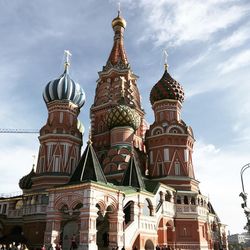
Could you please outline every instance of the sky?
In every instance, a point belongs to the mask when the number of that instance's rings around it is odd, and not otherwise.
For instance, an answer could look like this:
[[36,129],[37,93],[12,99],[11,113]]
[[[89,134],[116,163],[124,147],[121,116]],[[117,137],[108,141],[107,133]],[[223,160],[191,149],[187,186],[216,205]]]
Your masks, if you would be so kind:
[[[162,50],[167,49],[168,55],[169,72],[185,89],[185,98],[182,111],[182,119],[193,128],[196,141],[193,158],[196,177],[200,182],[201,192],[208,196],[222,222],[228,225],[230,233],[241,233],[246,222],[239,195],[241,191],[240,169],[250,161],[249,147],[250,143],[250,18],[250,2],[242,0],[160,0],[156,1],[148,0],[122,0],[121,5],[122,16],[128,21],[125,33],[125,46],[130,64],[135,74],[139,76],[137,84],[141,94],[143,106],[146,112],[146,118],[149,123],[153,123],[153,114],[149,100],[150,90],[163,74],[164,55]],[[49,81],[56,78],[63,72],[64,50],[68,49],[72,53],[70,73],[72,79],[81,84],[87,97],[79,117],[88,132],[89,124],[89,109],[93,101],[98,73],[106,63],[113,44],[113,31],[110,23],[117,14],[117,0],[76,0],[72,1],[60,0],[0,0],[0,88],[0,129],[40,129],[47,121],[47,109],[42,97],[42,92]],[[11,194],[21,191],[18,186],[18,180],[32,169],[33,155],[37,156],[39,147],[38,134],[0,134],[0,193]],[[250,193],[250,167],[243,175],[246,193]]]

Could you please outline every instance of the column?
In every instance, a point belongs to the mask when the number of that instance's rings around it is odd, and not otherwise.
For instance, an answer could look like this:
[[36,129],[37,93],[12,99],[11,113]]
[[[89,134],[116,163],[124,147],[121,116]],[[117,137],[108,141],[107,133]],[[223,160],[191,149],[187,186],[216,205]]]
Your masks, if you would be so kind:
[[83,206],[80,211],[80,219],[81,223],[80,228],[80,237],[78,250],[97,250],[96,237],[97,232],[96,227],[96,219],[98,215],[97,214],[98,210],[94,203],[92,198],[91,197],[91,190],[86,190],[84,193],[84,199]]

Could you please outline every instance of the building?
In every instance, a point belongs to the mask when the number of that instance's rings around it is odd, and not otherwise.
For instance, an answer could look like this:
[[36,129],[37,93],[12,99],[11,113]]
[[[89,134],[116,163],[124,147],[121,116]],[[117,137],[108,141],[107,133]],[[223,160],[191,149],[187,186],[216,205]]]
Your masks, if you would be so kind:
[[151,126],[147,125],[137,86],[137,77],[133,72],[125,51],[123,38],[126,22],[118,11],[118,16],[112,20],[114,35],[113,47],[106,64],[99,73],[94,102],[90,109],[91,127],[90,137],[83,154],[81,155],[83,125],[78,120],[78,115],[85,102],[85,95],[80,85],[74,82],[69,75],[69,53],[66,54],[65,70],[59,78],[51,81],[46,85],[43,95],[48,111],[47,123],[41,128],[39,137],[40,145],[36,169],[33,167],[29,174],[21,178],[19,184],[24,194],[18,196],[0,198],[0,234],[2,242],[26,241],[30,248],[38,248],[42,245],[61,244],[65,250],[76,244],[79,249],[101,250],[116,247],[130,249],[155,249],[156,245],[170,247],[174,249],[227,249],[225,227],[220,221],[207,197],[200,192],[199,183],[195,177],[192,155],[195,140],[192,128],[181,119],[181,111],[184,98],[184,89],[170,74],[166,63],[162,78],[151,88],[150,99],[155,118]]
[[249,249],[250,247],[250,235],[247,233],[242,233],[240,234],[236,234],[228,235],[228,248],[231,249]]

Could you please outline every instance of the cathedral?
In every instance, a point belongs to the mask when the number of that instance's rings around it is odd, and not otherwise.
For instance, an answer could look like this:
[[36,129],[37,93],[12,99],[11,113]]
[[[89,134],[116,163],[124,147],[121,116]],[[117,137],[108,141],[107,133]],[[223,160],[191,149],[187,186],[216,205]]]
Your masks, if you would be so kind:
[[126,53],[124,43],[125,20],[118,10],[118,16],[111,21],[114,32],[113,46],[105,65],[98,74],[94,101],[90,109],[90,120],[91,126],[87,143],[82,155],[82,151],[84,126],[78,119],[78,115],[85,102],[85,93],[81,86],[70,77],[70,53],[66,51],[64,71],[58,78],[49,82],[44,89],[43,96],[48,112],[46,124],[40,130],[38,160],[29,173],[20,179],[19,184],[23,195],[11,197],[0,197],[0,243],[5,244],[21,242],[26,243],[29,249],[37,249],[44,245],[48,248],[60,244],[63,250],[73,249],[92,250],[124,249],[128,250],[179,249],[227,249],[225,225],[221,222],[208,198],[200,192],[199,183],[195,176],[195,171],[192,156],[195,139],[192,128],[181,119],[182,107],[184,100],[184,90],[180,83],[171,76],[166,62],[161,79],[156,76],[149,97],[154,114],[154,121],[149,126],[146,121],[137,84],[138,77],[133,72]]

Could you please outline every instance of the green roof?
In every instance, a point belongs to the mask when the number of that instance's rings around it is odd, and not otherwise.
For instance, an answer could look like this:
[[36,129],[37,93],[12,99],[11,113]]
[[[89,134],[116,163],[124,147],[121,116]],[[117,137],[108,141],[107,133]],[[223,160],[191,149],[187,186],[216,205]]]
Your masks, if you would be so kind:
[[100,164],[98,159],[92,146],[92,142],[88,142],[87,146],[73,174],[70,179],[69,184],[91,181],[101,182],[107,184],[107,181]]

